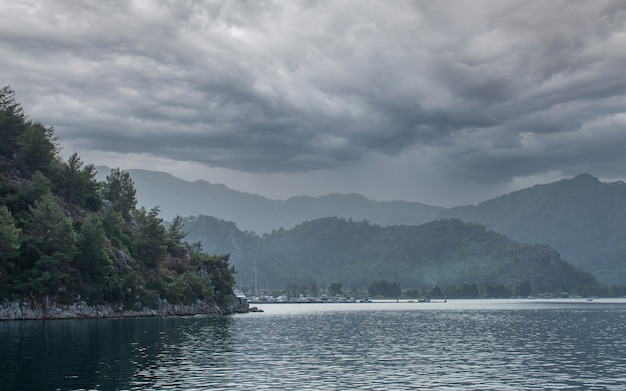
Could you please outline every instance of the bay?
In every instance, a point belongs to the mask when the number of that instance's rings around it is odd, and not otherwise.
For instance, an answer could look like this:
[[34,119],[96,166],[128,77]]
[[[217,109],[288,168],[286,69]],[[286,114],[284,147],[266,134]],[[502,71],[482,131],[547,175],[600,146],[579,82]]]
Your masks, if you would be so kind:
[[410,390],[421,389],[454,390],[480,389],[491,390],[626,390],[626,299],[597,299],[591,302],[580,299],[561,300],[454,300],[428,303],[390,302],[321,304],[269,304],[261,306],[264,312],[234,315],[160,318],[17,321],[0,321],[0,389],[5,390],[312,390]]

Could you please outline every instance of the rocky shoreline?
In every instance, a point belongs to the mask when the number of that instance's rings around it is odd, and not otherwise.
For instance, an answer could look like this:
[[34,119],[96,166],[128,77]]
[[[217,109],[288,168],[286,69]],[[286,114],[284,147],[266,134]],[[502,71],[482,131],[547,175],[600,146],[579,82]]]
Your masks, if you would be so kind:
[[123,304],[89,306],[86,302],[80,301],[70,304],[60,304],[52,301],[47,297],[39,301],[26,300],[14,301],[5,301],[0,304],[0,320],[30,320],[53,319],[117,318],[148,317],[179,316],[188,316],[205,314],[216,315],[223,315],[235,313],[249,313],[249,303],[245,300],[233,295],[226,305],[220,306],[199,301],[194,304],[188,305],[171,304],[165,300],[160,300],[157,308],[143,308],[130,310],[124,308]]

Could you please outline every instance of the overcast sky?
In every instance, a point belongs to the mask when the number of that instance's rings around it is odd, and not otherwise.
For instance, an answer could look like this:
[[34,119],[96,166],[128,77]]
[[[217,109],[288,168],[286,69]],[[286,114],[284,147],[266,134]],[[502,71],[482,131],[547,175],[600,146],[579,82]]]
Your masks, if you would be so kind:
[[65,157],[77,151],[84,162],[125,169],[140,168],[167,172],[187,180],[201,179],[273,198],[355,192],[376,200],[409,200],[444,206],[475,203],[536,183],[545,183],[585,172],[606,180],[626,179],[626,2],[622,1],[311,1],[136,1],[0,0],[0,85],[11,85],[29,118],[54,128]]

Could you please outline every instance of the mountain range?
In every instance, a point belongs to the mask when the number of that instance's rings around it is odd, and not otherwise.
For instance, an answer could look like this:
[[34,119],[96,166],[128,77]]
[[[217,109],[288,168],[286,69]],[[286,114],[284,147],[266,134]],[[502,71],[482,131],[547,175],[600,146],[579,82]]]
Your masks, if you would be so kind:
[[546,245],[529,245],[516,242],[479,224],[463,222],[457,219],[443,219],[419,225],[402,225],[384,226],[332,217],[321,218],[305,222],[289,230],[280,229],[261,236],[238,230],[234,223],[206,216],[184,218],[185,227],[189,232],[188,239],[193,242],[202,240],[208,253],[230,253],[230,261],[238,268],[237,281],[242,286],[271,287],[284,287],[292,284],[323,287],[339,282],[352,291],[366,288],[373,281],[394,281],[404,288],[430,289],[436,286],[445,288],[447,294],[465,297],[480,296],[477,292],[466,292],[468,286],[499,287],[496,297],[523,296],[536,292],[576,292],[580,294],[598,293],[599,283],[593,276],[562,260],[556,250]]
[[[204,181],[188,182],[165,173],[143,170],[128,170],[136,186],[139,204],[149,208],[159,205],[163,219],[169,220],[176,216],[209,216],[235,223],[237,230],[258,235],[268,234],[278,230],[290,230],[305,222],[327,217],[336,217],[383,226],[416,226],[442,219],[456,219],[470,223],[478,223],[519,243],[546,244],[555,249],[569,263],[591,273],[602,282],[609,285],[626,285],[626,184],[622,182],[603,182],[589,174],[582,174],[555,182],[531,187],[484,201],[479,204],[447,208],[406,201],[374,201],[357,194],[333,194],[317,197],[302,196],[281,200],[273,200],[254,194],[237,191],[220,184],[214,184]],[[196,235],[190,229],[190,236],[198,239],[206,245],[213,239]],[[97,167],[101,181],[111,169]]]

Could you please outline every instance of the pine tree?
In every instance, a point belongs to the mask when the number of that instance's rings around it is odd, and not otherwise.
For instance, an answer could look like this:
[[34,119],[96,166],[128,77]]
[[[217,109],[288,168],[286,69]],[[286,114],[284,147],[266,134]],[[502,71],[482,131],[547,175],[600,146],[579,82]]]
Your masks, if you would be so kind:
[[18,148],[18,141],[24,131],[26,124],[25,116],[22,109],[21,105],[15,101],[15,91],[9,86],[5,86],[0,91],[0,156],[4,156],[12,158]]
[[167,233],[167,251],[169,255],[176,256],[184,256],[187,250],[183,242],[184,239],[187,235],[187,233],[182,231],[184,226],[182,217],[177,215],[169,226]]
[[166,256],[167,244],[167,237],[162,219],[157,216],[161,212],[157,206],[148,212],[143,207],[134,214],[137,221],[138,227],[136,232],[133,237],[134,243],[134,250],[135,258],[141,260],[147,267],[156,269]]
[[107,238],[112,241],[113,245],[119,248],[124,248],[122,247],[130,248],[132,244],[130,237],[125,233],[128,229],[125,223],[121,212],[116,210],[113,208],[108,208],[104,213],[102,217],[103,225]]
[[76,234],[73,229],[72,222],[60,209],[59,205],[50,193],[45,193],[40,200],[36,201],[34,207],[29,207],[31,216],[26,225],[26,231],[33,239],[33,243],[43,254],[50,255],[57,253],[63,253],[69,260],[75,254],[76,248]]
[[59,162],[57,155],[58,151],[56,140],[53,136],[53,129],[45,127],[39,123],[27,123],[19,140],[18,147],[19,149],[17,153],[18,161],[24,172],[31,174],[37,170],[42,172],[47,175],[51,175],[54,169],[58,166]]
[[134,184],[128,172],[120,171],[120,168],[112,169],[110,175],[106,176],[106,181],[103,185],[103,198],[113,203],[114,208],[122,213],[122,215],[126,221],[131,221],[132,213],[135,209],[137,204],[136,191]]
[[4,266],[5,262],[18,256],[19,252],[20,243],[19,239],[21,230],[16,227],[14,219],[8,208],[4,205],[0,205],[0,263]]
[[46,193],[33,206],[29,207],[31,217],[26,221],[24,230],[27,235],[23,242],[24,252],[20,257],[22,264],[23,278],[24,282],[19,286],[19,290],[34,297],[57,296],[61,290],[65,290],[70,281],[70,264],[77,250],[76,245],[77,238],[70,218],[63,213],[52,194]]
[[58,193],[67,201],[89,209],[94,211],[100,208],[102,203],[99,194],[99,184],[95,178],[96,173],[95,168],[92,164],[83,167],[83,163],[77,153],[74,153],[60,171],[58,182]]
[[75,271],[73,277],[78,289],[82,296],[91,303],[99,303],[103,302],[103,297],[107,292],[107,287],[112,270],[113,263],[104,248],[106,241],[105,232],[100,218],[94,215],[91,215],[86,218],[81,227],[77,240],[78,252],[72,263]]
[[20,239],[20,229],[16,227],[14,219],[8,208],[4,205],[0,205],[0,301],[11,293],[11,284],[16,270],[14,262],[19,255]]
[[112,263],[104,249],[106,241],[105,233],[101,219],[94,215],[91,215],[86,218],[81,227],[78,237],[77,244],[79,249],[75,261],[77,268],[83,276],[95,283],[99,283],[104,282],[105,276],[111,273]]

